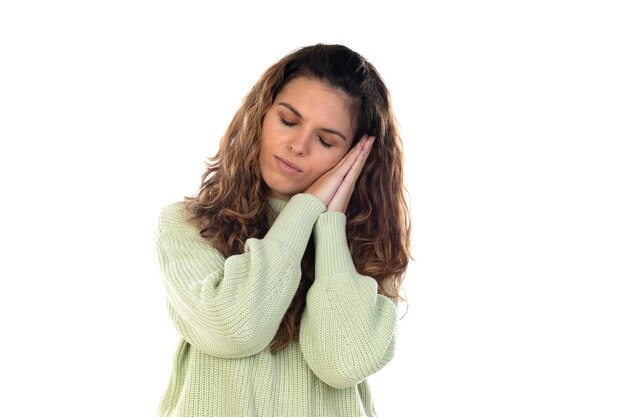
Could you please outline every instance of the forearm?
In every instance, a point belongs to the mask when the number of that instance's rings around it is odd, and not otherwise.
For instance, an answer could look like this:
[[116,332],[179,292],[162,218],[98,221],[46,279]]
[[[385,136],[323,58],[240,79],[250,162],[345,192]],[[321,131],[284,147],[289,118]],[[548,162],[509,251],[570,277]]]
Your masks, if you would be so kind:
[[394,350],[394,339],[397,317],[396,304],[391,300],[379,294],[377,282],[372,278],[358,274],[351,259],[345,235],[345,215],[338,213],[327,213],[320,216],[314,230],[316,245],[316,268],[315,281],[307,294],[307,306],[301,323],[301,344],[303,352],[311,369],[325,382],[337,388],[345,388],[356,384],[380,369],[391,360]]
[[299,197],[287,204],[264,239],[249,239],[246,243],[244,253],[226,259],[193,229],[184,229],[162,226],[157,249],[171,315],[177,328],[183,337],[200,349],[217,356],[236,357],[251,355],[261,350],[270,343],[297,288],[300,278],[300,261],[316,219],[323,208],[310,199]]

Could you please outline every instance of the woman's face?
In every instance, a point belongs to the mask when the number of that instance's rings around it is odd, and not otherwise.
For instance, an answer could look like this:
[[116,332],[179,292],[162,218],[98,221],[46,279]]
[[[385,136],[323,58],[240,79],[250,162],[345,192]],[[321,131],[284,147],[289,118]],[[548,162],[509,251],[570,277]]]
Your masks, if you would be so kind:
[[349,150],[355,133],[353,126],[354,119],[350,100],[344,93],[322,82],[303,77],[299,77],[288,82],[278,95],[263,120],[259,161],[262,176],[271,191],[270,196],[287,201],[292,196],[305,190],[321,175],[335,166]]

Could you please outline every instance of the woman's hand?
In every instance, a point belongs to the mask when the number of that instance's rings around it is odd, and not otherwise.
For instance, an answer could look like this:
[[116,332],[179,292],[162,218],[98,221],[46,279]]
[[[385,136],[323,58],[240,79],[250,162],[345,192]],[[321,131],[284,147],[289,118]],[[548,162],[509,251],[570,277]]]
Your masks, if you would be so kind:
[[321,176],[305,190],[305,193],[309,193],[314,195],[324,202],[328,211],[338,211],[345,212],[355,186],[356,181],[364,165],[373,143],[375,137],[369,137],[365,135],[361,139],[344,157],[336,166]]
[[364,166],[373,144],[375,138],[371,136],[361,140],[362,150],[341,183],[335,194],[330,202],[327,206],[327,211],[336,211],[345,212],[355,187],[356,181]]

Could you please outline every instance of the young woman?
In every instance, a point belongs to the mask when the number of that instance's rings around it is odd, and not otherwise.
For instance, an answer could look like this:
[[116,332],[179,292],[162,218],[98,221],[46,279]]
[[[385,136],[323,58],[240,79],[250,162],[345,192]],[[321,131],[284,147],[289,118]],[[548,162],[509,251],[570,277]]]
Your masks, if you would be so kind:
[[381,369],[393,357],[399,290],[409,259],[409,218],[404,196],[401,146],[386,87],[374,67],[360,55],[344,46],[319,44],[294,51],[269,68],[246,97],[222,139],[217,155],[209,160],[197,195],[164,207],[159,218],[157,251],[171,317],[181,336],[169,385],[159,407],[160,416],[290,417],[305,416],[376,416],[366,378]]

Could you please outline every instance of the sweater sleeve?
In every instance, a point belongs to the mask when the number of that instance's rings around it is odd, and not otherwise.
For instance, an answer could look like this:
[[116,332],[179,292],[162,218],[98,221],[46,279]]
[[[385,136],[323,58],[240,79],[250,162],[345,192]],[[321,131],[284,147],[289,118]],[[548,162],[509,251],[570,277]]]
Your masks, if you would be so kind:
[[285,206],[264,238],[246,240],[244,253],[226,258],[200,235],[197,229],[183,220],[182,202],[166,206],[160,213],[156,250],[165,289],[170,316],[182,337],[197,348],[211,355],[228,358],[242,357],[252,355],[264,349],[272,340],[300,282],[300,262],[316,219],[326,208],[315,196],[300,194],[293,197]]
[[303,354],[310,368],[323,381],[334,388],[347,388],[355,385],[379,370],[391,360],[394,352],[397,317],[397,303],[379,293],[377,283],[373,278],[358,274],[356,270],[349,251],[345,230],[346,218],[343,213],[335,212],[321,214],[314,228],[314,233],[316,253],[315,280],[307,294],[307,305],[301,322],[300,343]]

